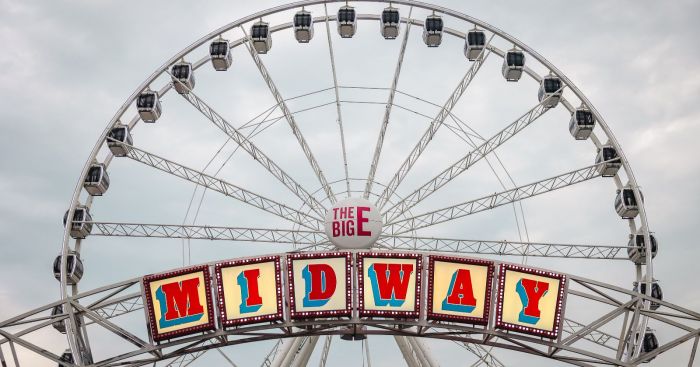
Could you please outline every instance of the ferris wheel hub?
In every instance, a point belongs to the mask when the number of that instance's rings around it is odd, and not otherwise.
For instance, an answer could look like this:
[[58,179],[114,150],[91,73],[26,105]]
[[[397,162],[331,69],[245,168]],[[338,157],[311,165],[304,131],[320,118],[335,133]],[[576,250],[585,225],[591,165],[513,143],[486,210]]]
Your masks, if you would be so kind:
[[325,231],[330,241],[336,246],[342,249],[349,249],[370,248],[376,241],[381,233],[382,225],[382,216],[378,209],[371,203],[367,200],[362,198],[349,198],[338,202],[331,207],[327,212],[325,218]]

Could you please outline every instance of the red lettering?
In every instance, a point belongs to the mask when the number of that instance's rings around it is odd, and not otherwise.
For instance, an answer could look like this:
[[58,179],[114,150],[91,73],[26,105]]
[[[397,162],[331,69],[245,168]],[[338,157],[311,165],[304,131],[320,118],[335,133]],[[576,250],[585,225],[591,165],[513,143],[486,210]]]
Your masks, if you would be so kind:
[[[311,276],[311,289],[308,295],[309,300],[322,300],[329,299],[334,293],[336,289],[337,281],[335,273],[332,267],[327,264],[308,264],[308,270]],[[323,278],[325,275],[325,289],[323,285]]]
[[263,303],[259,292],[258,279],[260,275],[260,269],[251,269],[243,271],[243,276],[247,279],[248,293],[248,297],[246,301],[247,306],[255,305],[259,305]]
[[162,290],[165,295],[166,303],[168,311],[165,315],[165,320],[171,320],[191,315],[203,313],[204,310],[200,302],[198,290],[200,278],[193,278],[184,280],[180,282],[175,282],[162,285]]
[[373,264],[377,277],[377,284],[380,296],[383,299],[391,299],[393,293],[396,299],[401,300],[406,299],[406,296],[410,277],[413,270],[413,264],[397,264],[375,263]]
[[473,294],[471,275],[469,270],[465,269],[459,269],[457,272],[452,290],[452,292],[448,295],[447,300],[448,303],[457,305],[476,306],[476,300]]
[[341,222],[337,221],[334,221],[332,224],[332,235],[333,237],[337,237],[341,235],[340,230],[340,228]]
[[537,280],[523,278],[521,281],[522,286],[526,293],[528,300],[527,306],[524,308],[523,313],[528,316],[535,317],[539,318],[541,313],[539,307],[539,303],[542,297],[547,291],[549,287],[549,283],[545,282],[535,281]]
[[358,219],[357,232],[358,236],[370,236],[372,235],[371,231],[365,231],[363,225],[363,223],[368,223],[369,219],[363,216],[364,212],[366,212],[370,211],[370,207],[357,207],[358,214],[357,215]]

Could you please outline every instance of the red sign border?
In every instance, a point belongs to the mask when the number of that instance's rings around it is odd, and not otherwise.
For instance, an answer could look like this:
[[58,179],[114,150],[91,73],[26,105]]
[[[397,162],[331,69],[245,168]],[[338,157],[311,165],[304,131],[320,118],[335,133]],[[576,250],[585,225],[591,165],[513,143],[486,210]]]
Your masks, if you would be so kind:
[[[211,287],[211,277],[208,265],[201,265],[172,271],[164,273],[147,275],[142,278],[142,283],[145,294],[147,305],[147,312],[149,324],[149,330],[154,341],[158,342],[178,337],[216,329],[213,306]],[[209,322],[206,324],[186,328],[179,330],[162,333],[157,332],[153,301],[151,295],[151,282],[189,274],[193,274],[203,272],[205,284],[205,293]]]
[[[384,316],[394,318],[418,318],[420,313],[420,301],[422,297],[421,290],[422,292],[422,255],[413,253],[387,252],[358,252],[357,257],[358,291],[358,312],[360,317],[366,316],[371,317]],[[365,258],[378,258],[401,259],[416,259],[416,269],[415,296],[414,311],[394,311],[368,310],[364,308],[364,274],[363,263]]]
[[[484,325],[488,325],[492,300],[493,278],[495,270],[495,264],[493,261],[477,259],[435,255],[428,255],[428,262],[427,306],[427,320],[457,322]],[[460,264],[480,266],[487,266],[487,283],[485,292],[484,309],[484,316],[478,317],[451,315],[433,312],[433,305],[434,271],[436,261]]]
[[[258,323],[277,321],[283,319],[282,302],[282,291],[280,263],[280,256],[272,255],[274,256],[268,256],[222,262],[215,265],[215,271],[217,282],[217,296],[219,309],[220,323],[224,328]],[[226,313],[225,295],[223,290],[221,269],[224,268],[245,265],[259,264],[268,262],[274,262],[275,266],[275,282],[277,298],[277,311],[271,314],[233,319],[229,319]]]
[[[500,264],[499,271],[499,279],[498,302],[496,307],[495,328],[504,330],[511,331],[543,337],[551,339],[555,339],[559,337],[561,328],[563,301],[565,295],[566,283],[566,275],[553,272],[525,267],[513,264]],[[557,296],[557,308],[554,321],[553,329],[550,331],[504,322],[502,320],[502,313],[504,293],[505,273],[509,270],[539,276],[552,278],[560,280],[559,290]]]
[[[288,294],[290,315],[291,319],[309,319],[321,317],[336,317],[351,316],[352,312],[352,274],[351,270],[352,266],[352,252],[324,252],[322,253],[295,253],[287,255]],[[309,311],[298,312],[295,309],[294,274],[293,269],[293,263],[295,260],[310,259],[330,259],[332,258],[345,258],[346,264],[346,299],[345,310]]]

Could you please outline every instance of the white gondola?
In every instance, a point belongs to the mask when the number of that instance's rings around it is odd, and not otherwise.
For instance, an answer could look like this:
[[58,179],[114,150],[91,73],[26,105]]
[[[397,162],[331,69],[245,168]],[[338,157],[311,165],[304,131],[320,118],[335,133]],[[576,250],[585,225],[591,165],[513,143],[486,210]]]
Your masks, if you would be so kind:
[[431,15],[426,18],[423,29],[423,40],[425,44],[429,47],[437,47],[441,44],[443,28],[443,21],[441,17],[436,15]]
[[272,45],[272,41],[269,30],[269,24],[262,21],[260,21],[252,25],[251,30],[251,37],[254,49],[256,50],[258,54],[266,54],[270,50]]
[[294,15],[293,24],[294,28],[294,32],[296,40],[300,43],[308,43],[313,37],[314,33],[313,20],[310,12],[303,10],[301,10]]
[[58,367],[60,367],[64,366],[61,362],[69,363],[71,364],[75,363],[75,361],[73,357],[73,355],[70,349],[66,349],[59,359],[61,361],[58,363]]
[[[641,354],[649,353],[657,349],[659,346],[658,340],[654,332],[651,328],[647,327],[644,333],[643,339],[641,341]],[[635,343],[632,341],[639,341],[640,337],[640,333],[635,331],[634,335],[634,339],[631,338],[632,334],[628,337],[627,346],[628,352],[632,353],[635,347]]]
[[598,151],[595,163],[598,164],[597,170],[599,174],[604,177],[611,177],[615,176],[622,165],[616,150],[612,145],[605,145],[598,150]]
[[171,76],[173,85],[176,91],[180,94],[188,94],[190,90],[194,89],[195,85],[194,71],[191,63],[182,61],[173,65],[171,69]]
[[127,125],[118,124],[109,132],[107,142],[108,147],[114,156],[122,157],[127,155],[129,151],[129,148],[121,144],[133,145],[133,140],[129,129]]
[[147,91],[142,92],[137,99],[137,108],[140,116],[143,121],[147,123],[153,123],[160,117],[162,112],[158,92],[149,90],[145,90]]
[[[663,301],[663,293],[661,288],[657,281],[653,280],[651,284],[650,292],[651,292],[649,296],[654,299],[659,301]],[[633,282],[634,286],[633,290],[646,295],[647,287],[647,283],[643,282],[641,284],[638,282]],[[660,303],[652,301],[650,305],[651,310],[656,310],[661,307]]]
[[400,16],[398,8],[388,7],[383,10],[381,18],[381,32],[382,36],[386,39],[397,39],[399,32]]
[[84,181],[84,188],[90,195],[95,196],[102,196],[106,192],[109,187],[110,182],[109,177],[106,170],[106,166],[101,163],[93,163],[90,167]]
[[338,32],[342,38],[349,38],[353,37],[356,31],[356,13],[353,7],[347,5],[342,7],[338,10],[337,19]]
[[[639,233],[629,236],[628,248],[627,250],[629,259],[636,264],[646,264],[646,247],[644,235]],[[651,243],[651,247],[652,253],[651,252],[652,259],[656,257],[658,250],[658,243],[654,235],[650,234]]]
[[[87,207],[82,205],[80,205],[75,208],[73,216],[71,223],[70,232],[71,237],[75,239],[82,239],[88,236],[92,229],[92,223],[83,223],[92,221],[92,218]],[[67,224],[68,211],[66,211],[63,218],[63,223],[65,227]]]
[[569,130],[573,137],[577,140],[583,140],[588,139],[594,127],[596,122],[593,113],[585,107],[581,106],[572,113],[569,126]]
[[211,61],[213,66],[216,71],[225,71],[231,66],[232,62],[232,54],[229,45],[228,40],[222,39],[224,38],[219,38],[211,43],[209,49]]
[[477,60],[481,55],[486,43],[486,36],[484,32],[477,29],[475,29],[468,32],[466,36],[464,50],[465,56],[471,61]]
[[[66,318],[61,318],[52,322],[52,327],[56,330],[63,334],[67,333],[66,332],[65,322]],[[52,309],[51,316],[54,319],[65,316],[63,310],[63,305],[57,305]],[[81,324],[81,318],[76,316],[76,321],[78,324],[79,328]]]
[[[616,212],[621,218],[625,219],[629,219],[634,218],[638,215],[639,211],[639,206],[636,199],[634,193],[634,191],[629,185],[622,188],[621,190],[617,190],[617,194],[614,203]],[[640,191],[640,193],[643,202],[643,196]]]
[[503,63],[502,68],[502,73],[505,79],[510,82],[514,82],[519,80],[521,76],[524,69],[525,61],[525,55],[522,51],[513,49],[506,52]]
[[[71,285],[75,285],[79,282],[83,275],[84,269],[83,264],[76,252],[70,252],[67,257],[66,266],[66,274],[67,284]],[[61,271],[62,255],[58,255],[54,261],[53,266],[53,270],[55,278],[60,281],[61,277]]]
[[544,101],[543,105],[547,108],[551,108],[556,107],[562,95],[562,90],[563,82],[556,76],[551,74],[544,77],[541,82],[538,92],[538,98],[541,103]]

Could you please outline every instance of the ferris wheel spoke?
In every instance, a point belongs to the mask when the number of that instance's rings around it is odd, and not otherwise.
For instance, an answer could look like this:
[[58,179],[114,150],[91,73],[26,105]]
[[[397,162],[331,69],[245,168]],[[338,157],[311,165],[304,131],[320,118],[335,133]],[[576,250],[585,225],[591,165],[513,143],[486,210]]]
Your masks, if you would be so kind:
[[283,243],[290,243],[302,245],[315,245],[327,242],[327,238],[323,232],[299,230],[287,230],[256,228],[213,226],[165,224],[124,223],[113,222],[91,222],[83,222],[94,225],[91,235],[104,236],[170,238],[216,240],[250,242]]
[[477,240],[444,238],[383,235],[378,241],[378,247],[394,250],[413,250],[439,252],[470,253],[474,254],[524,256],[567,258],[606,259],[617,259],[622,260],[627,259],[626,246],[575,244],[513,241],[501,240]]
[[587,181],[599,176],[598,166],[607,162],[603,162],[521,186],[483,197],[411,217],[394,221],[386,226],[386,233],[401,234],[442,223],[504,205]]
[[[492,51],[486,46],[481,52],[480,56],[473,62],[471,66],[432,122],[419,141],[402,164],[389,182],[377,201],[377,207],[381,209],[391,197],[407,174],[423,152],[437,131],[446,119],[459,100]],[[493,37],[493,34],[487,43],[488,45]]]
[[298,224],[306,228],[319,231],[321,220],[282,204],[227,182],[201,172],[166,159],[138,148],[122,143],[128,151],[127,157],[146,165],[197,184],[208,189],[216,191],[242,202]]
[[[379,161],[384,139],[389,122],[392,108],[401,71],[409,34],[411,26],[411,22],[406,22],[406,28],[404,34],[397,61],[388,99],[385,110],[373,157],[363,196],[367,200],[371,191]],[[409,11],[408,19],[411,18],[413,7],[411,7]]]
[[454,342],[474,355],[479,359],[470,366],[473,367],[479,366],[483,364],[489,367],[506,367],[503,363],[492,354],[490,350],[486,350],[484,346],[477,344],[460,341],[454,341]]
[[320,216],[324,215],[323,205],[319,202],[311,195],[296,181],[271,159],[266,155],[249,139],[206,103],[203,99],[198,96],[183,83],[175,78],[176,82],[181,84],[183,88],[187,88],[188,92],[180,95],[199,111],[217,127],[221,130],[232,140],[247,152],[256,161],[260,164],[286,187],[296,196],[300,199]]
[[386,221],[391,222],[404,212],[418,204],[424,199],[441,188],[453,179],[458,176],[514,136],[523,130],[545,113],[551,109],[546,108],[544,104],[548,99],[545,99],[499,132],[487,140],[429,181],[424,184],[412,193],[408,195],[388,209],[384,215]]
[[327,8],[327,4],[324,4],[325,18],[325,25],[326,29],[328,46],[333,79],[334,87],[337,116],[337,121],[339,126],[341,145],[347,194],[349,198],[351,194],[350,183],[349,179],[348,168],[347,154],[346,150],[345,139],[339,94],[335,60],[332,41]]
[[309,146],[308,145],[297,124],[294,117],[280,93],[267,69],[257,53],[251,45],[251,39],[243,27],[241,29],[247,39],[246,46],[261,75],[267,84],[270,91],[284,115],[304,153],[320,183],[327,197],[331,203],[336,203],[336,198]]

